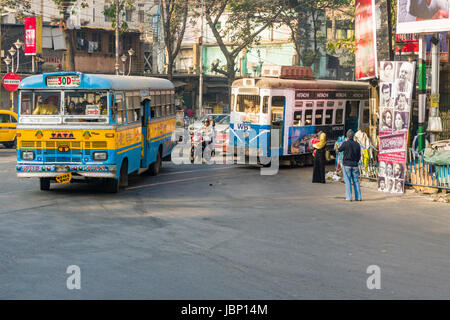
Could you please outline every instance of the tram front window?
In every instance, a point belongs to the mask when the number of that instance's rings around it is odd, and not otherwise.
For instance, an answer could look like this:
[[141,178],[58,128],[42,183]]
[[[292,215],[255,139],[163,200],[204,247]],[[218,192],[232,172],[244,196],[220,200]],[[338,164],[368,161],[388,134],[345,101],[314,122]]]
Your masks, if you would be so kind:
[[259,95],[238,95],[236,103],[236,111],[239,112],[246,113],[242,119],[244,122],[253,123],[259,123],[259,114],[261,111],[261,99]]

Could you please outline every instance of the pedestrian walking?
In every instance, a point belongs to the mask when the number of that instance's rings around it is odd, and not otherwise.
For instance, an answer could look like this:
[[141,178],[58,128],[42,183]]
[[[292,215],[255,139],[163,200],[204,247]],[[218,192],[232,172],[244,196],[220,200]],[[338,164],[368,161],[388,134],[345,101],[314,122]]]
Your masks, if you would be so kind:
[[325,151],[326,139],[326,135],[323,131],[318,134],[319,138],[319,142],[318,142],[312,145],[315,150],[314,162],[313,177],[312,182],[315,183],[325,183]]
[[359,170],[358,165],[361,156],[360,145],[353,140],[354,136],[353,130],[349,129],[346,134],[347,140],[339,147],[338,152],[343,152],[343,174],[345,183],[346,195],[346,200],[352,201],[352,183],[353,187],[356,201],[362,201],[361,194],[359,178]]

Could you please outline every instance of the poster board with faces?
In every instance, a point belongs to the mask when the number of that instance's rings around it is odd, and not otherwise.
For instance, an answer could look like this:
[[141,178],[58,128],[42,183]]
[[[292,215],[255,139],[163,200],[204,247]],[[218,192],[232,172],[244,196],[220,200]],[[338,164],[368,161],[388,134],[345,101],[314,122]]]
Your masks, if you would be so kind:
[[411,115],[412,95],[415,84],[415,62],[397,61],[382,61],[380,64],[380,121],[379,134],[380,138],[379,159],[378,186],[378,190],[382,192],[397,193],[403,193],[406,171],[406,157],[408,133]]

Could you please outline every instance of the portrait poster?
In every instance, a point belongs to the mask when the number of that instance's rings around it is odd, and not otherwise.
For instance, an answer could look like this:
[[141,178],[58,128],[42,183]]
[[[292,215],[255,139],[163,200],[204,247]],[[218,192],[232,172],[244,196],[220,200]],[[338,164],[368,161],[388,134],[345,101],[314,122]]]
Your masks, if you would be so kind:
[[377,66],[378,66],[377,59],[376,36],[375,5],[375,0],[356,0],[355,19],[355,38],[356,42],[355,67],[356,70],[355,75],[356,80],[363,80],[377,77],[378,73]]
[[397,0],[397,33],[402,33],[406,34],[411,33],[426,33],[450,31],[450,19],[449,14],[450,0]]
[[397,193],[403,193],[406,173],[406,156],[408,136],[411,115],[412,95],[415,84],[415,62],[397,61],[382,61],[380,64],[380,106],[379,137],[380,141],[379,145],[378,172],[378,190],[382,192]]

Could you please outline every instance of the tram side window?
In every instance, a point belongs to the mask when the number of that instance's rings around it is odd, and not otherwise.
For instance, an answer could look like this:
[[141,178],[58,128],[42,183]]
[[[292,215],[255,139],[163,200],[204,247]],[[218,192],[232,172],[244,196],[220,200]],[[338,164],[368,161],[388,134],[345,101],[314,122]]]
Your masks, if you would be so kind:
[[305,111],[305,125],[312,125],[312,117],[313,111],[312,109],[308,109],[306,110]]
[[368,124],[369,122],[370,115],[369,110],[369,108],[365,108],[363,109],[362,122],[364,124]]
[[264,96],[263,98],[263,102],[262,113],[263,113],[267,114],[268,112],[269,101],[269,97],[268,96]]
[[284,107],[285,101],[285,97],[283,96],[273,96],[272,99],[272,107]]
[[325,115],[325,124],[328,125],[332,124],[333,120],[333,109],[327,109]]
[[343,109],[336,109],[335,122],[335,124],[342,124],[343,122]]
[[335,101],[327,101],[326,107],[327,106],[329,108],[333,108],[335,103]]
[[323,117],[323,109],[321,110],[316,110],[315,117],[315,125],[322,125]]
[[302,120],[302,111],[295,111],[294,113],[293,122],[293,126],[301,126],[303,125]]

